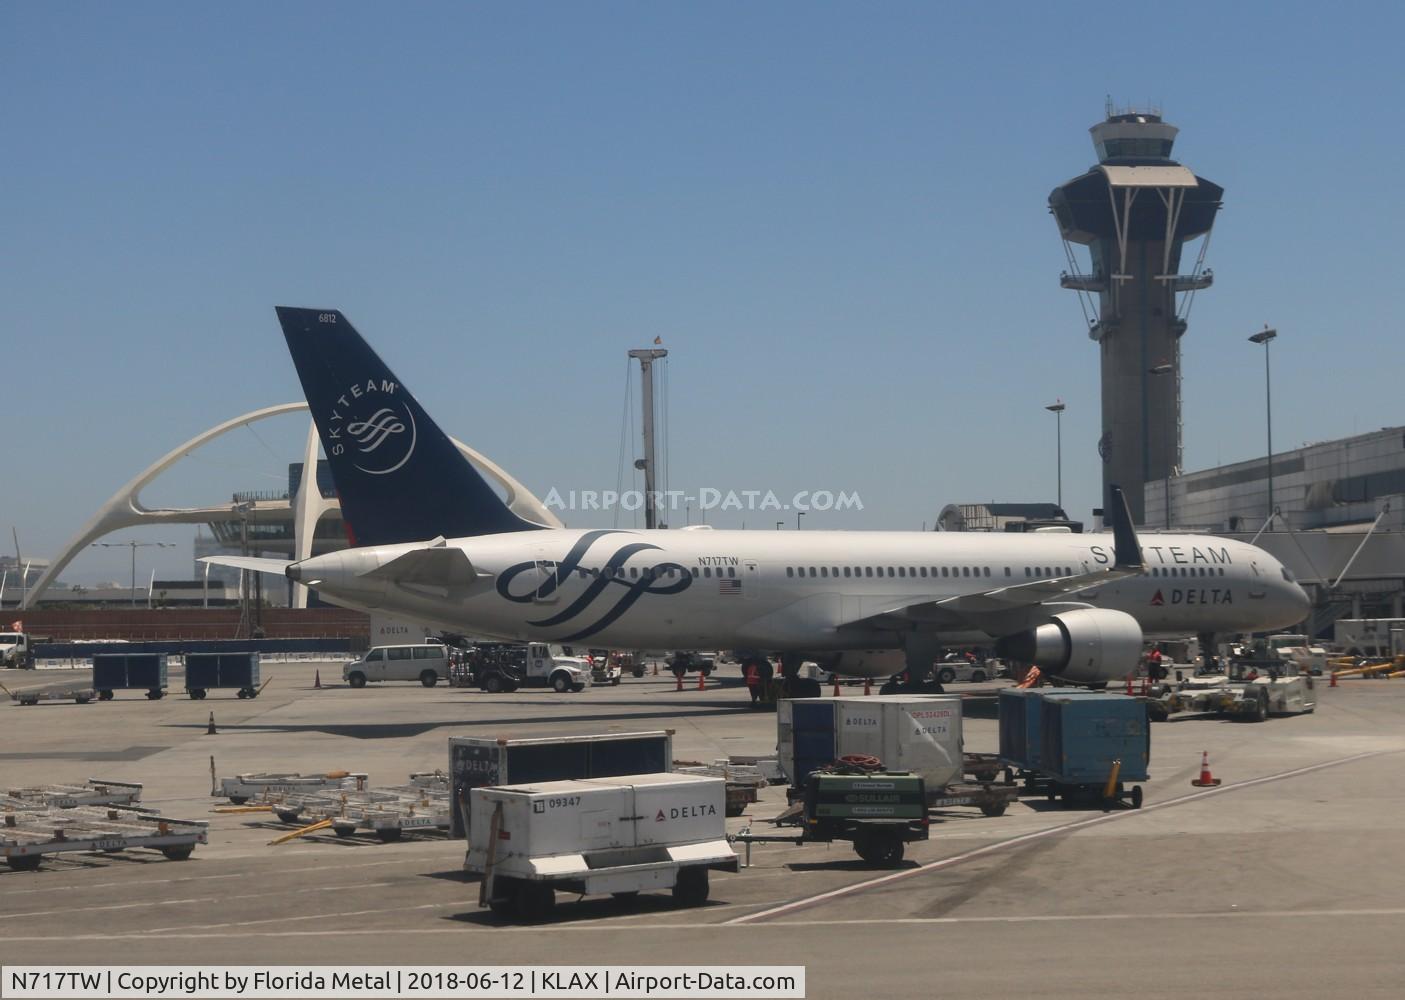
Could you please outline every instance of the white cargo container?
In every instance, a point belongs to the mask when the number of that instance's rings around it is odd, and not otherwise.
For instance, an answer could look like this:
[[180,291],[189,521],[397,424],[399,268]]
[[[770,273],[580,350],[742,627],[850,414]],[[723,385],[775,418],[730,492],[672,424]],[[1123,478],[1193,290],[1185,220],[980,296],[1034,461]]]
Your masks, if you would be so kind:
[[789,782],[799,788],[810,772],[847,755],[875,756],[889,770],[921,774],[930,793],[959,781],[963,773],[962,707],[960,697],[935,695],[891,695],[867,697],[782,700],[778,705],[778,758]]
[[476,788],[471,791],[469,851],[465,868],[484,875],[479,903],[527,921],[545,916],[554,904],[554,890],[630,897],[642,890],[672,888],[675,898],[686,905],[698,905],[708,898],[708,870],[737,871],[738,859],[725,838],[725,781],[721,778],[662,773]]

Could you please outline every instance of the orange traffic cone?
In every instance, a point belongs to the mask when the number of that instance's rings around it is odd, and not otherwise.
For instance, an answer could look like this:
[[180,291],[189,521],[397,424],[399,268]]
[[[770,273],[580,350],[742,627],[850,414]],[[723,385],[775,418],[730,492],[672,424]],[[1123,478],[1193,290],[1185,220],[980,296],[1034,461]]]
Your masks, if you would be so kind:
[[683,676],[680,672],[675,674],[676,680],[676,691],[683,691]]
[[835,673],[833,680],[833,697],[840,697],[840,688],[838,676]]
[[706,675],[701,671],[699,671],[698,676],[697,690],[701,691],[705,689],[705,683]]
[[1332,671],[1330,677],[1329,687],[1334,688],[1338,687],[1337,675],[1335,671]]
[[1213,778],[1208,761],[1208,751],[1202,751],[1202,760],[1199,777],[1191,782],[1194,787],[1210,787],[1219,786],[1221,783],[1220,779]]
[[871,678],[865,678],[864,685],[864,696],[871,696]]
[[207,730],[207,735],[212,735],[217,734],[217,730],[213,712],[210,712]]
[[315,672],[314,689],[321,689],[320,676],[320,668]]

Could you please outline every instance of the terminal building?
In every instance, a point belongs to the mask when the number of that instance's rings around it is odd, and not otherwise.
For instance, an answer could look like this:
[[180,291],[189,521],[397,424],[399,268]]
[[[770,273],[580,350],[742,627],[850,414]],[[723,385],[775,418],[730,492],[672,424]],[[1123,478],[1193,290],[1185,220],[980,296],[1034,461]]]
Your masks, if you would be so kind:
[[1253,542],[1271,552],[1297,576],[1316,603],[1307,627],[1316,635],[1330,635],[1332,623],[1342,618],[1405,618],[1405,427],[1392,427],[1347,438],[1311,444],[1272,456],[1272,486],[1265,457],[1143,483],[1148,524],[1171,523],[1174,530],[1221,534]]

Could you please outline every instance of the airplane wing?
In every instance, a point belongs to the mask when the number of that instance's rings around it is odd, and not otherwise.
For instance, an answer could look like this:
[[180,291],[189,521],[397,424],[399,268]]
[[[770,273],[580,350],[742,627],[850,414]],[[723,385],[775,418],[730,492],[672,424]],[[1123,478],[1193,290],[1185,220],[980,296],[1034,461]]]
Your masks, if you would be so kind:
[[210,564],[283,576],[291,562],[284,560],[256,557],[228,556],[217,555],[202,557],[198,561]]
[[1029,609],[1119,579],[1140,574],[1144,569],[1141,549],[1121,490],[1113,485],[1110,505],[1113,511],[1114,561],[1112,566],[1093,566],[1085,562],[1080,572],[1062,576],[1037,579],[980,592],[938,600],[895,606],[843,624],[841,628],[868,628],[892,625],[900,621],[908,623],[919,622],[948,625],[989,616]]

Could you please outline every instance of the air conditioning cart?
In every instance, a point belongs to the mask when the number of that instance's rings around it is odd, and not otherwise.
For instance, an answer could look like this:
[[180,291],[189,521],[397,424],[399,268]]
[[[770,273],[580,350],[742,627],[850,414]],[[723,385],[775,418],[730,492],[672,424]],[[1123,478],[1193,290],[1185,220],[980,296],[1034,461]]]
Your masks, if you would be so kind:
[[670,889],[676,901],[689,907],[703,904],[709,895],[709,870],[737,872],[738,860],[727,840],[725,825],[725,781],[720,778],[664,773],[476,788],[471,791],[470,847],[465,867],[483,876],[478,904],[512,919],[535,922],[553,910],[556,891],[630,898],[642,891]]

